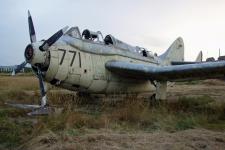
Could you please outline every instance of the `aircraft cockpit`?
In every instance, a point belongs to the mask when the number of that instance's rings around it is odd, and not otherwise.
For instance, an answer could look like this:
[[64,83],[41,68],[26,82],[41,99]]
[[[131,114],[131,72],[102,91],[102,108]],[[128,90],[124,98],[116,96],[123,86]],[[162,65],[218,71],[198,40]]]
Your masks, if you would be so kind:
[[150,51],[145,48],[137,46],[136,47],[136,48],[139,54],[143,56],[144,57],[155,57],[153,56],[158,54],[154,54]]
[[101,32],[99,31],[96,32],[85,29],[81,35],[79,28],[77,27],[71,27],[67,32],[68,35],[75,38],[82,39],[87,41],[91,41],[93,42],[115,47],[123,50],[128,51],[139,54],[140,55],[144,57],[154,57],[154,54],[146,49],[138,46],[132,46],[122,41],[115,38],[114,36],[110,35],[110,34],[105,36],[105,38],[103,38],[103,36]]
[[103,40],[103,36],[101,32],[100,31],[94,32],[87,29],[85,29],[82,34],[82,39],[89,40],[97,42],[102,42]]
[[81,35],[80,31],[78,27],[71,27],[67,32],[66,34],[74,38],[82,39],[80,38],[82,38]]

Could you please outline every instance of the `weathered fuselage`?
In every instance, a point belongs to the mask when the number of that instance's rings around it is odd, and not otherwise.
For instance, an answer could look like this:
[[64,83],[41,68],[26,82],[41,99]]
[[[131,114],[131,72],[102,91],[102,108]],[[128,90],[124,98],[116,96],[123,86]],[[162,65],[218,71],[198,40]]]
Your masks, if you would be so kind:
[[45,75],[45,80],[49,82],[54,85],[57,85],[64,88],[76,91],[84,91],[92,93],[135,93],[151,91],[154,87],[149,80],[137,80],[126,77],[116,75],[107,70],[105,67],[106,62],[112,60],[120,60],[129,62],[145,64],[154,65],[159,65],[159,60],[155,56],[148,57],[144,57],[140,54],[123,49],[117,48],[112,45],[106,45],[102,42],[96,42],[79,38],[73,37],[68,35],[64,35],[61,39],[50,48],[50,61],[48,69]]

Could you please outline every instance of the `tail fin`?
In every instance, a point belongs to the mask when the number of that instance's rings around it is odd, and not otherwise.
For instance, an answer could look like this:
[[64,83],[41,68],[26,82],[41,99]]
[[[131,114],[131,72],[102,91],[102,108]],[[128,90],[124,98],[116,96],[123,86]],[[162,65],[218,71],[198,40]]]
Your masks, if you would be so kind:
[[203,58],[203,54],[202,51],[200,51],[195,61],[196,62],[202,62]]
[[170,64],[171,61],[180,61],[180,62],[184,61],[184,46],[183,39],[180,37],[176,39],[173,43],[167,50],[167,51],[158,57],[162,60],[163,64],[167,64],[166,65]]

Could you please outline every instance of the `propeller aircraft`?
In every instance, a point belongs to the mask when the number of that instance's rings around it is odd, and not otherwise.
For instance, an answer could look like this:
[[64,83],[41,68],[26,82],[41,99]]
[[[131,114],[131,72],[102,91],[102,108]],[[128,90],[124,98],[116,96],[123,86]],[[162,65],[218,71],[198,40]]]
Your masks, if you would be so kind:
[[182,38],[179,37],[163,54],[158,56],[141,47],[130,45],[117,39],[111,35],[107,35],[104,39],[100,31],[94,32],[86,29],[81,34],[78,27],[64,28],[58,31],[47,40],[37,41],[32,18],[28,10],[28,19],[30,42],[25,49],[24,55],[26,60],[19,65],[14,69],[14,74],[18,73],[28,63],[30,64],[34,72],[39,80],[41,97],[41,101],[40,105],[33,105],[11,104],[13,106],[24,108],[31,108],[35,110],[28,115],[48,114],[49,110],[47,106],[46,87],[44,82],[67,89],[80,92],[108,94],[113,93],[141,93],[156,90],[155,99],[166,100],[167,84],[168,81],[172,82],[188,80],[195,80],[211,78],[219,78],[224,77],[225,71],[225,61],[215,62],[184,62],[184,44]]

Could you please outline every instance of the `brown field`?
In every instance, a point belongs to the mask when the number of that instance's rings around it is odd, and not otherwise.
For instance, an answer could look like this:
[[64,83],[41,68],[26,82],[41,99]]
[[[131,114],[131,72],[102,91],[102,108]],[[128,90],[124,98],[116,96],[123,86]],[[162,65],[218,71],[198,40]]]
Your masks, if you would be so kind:
[[0,149],[28,149],[41,150],[46,149],[50,150],[57,149],[64,149],[68,150],[77,149],[163,149],[225,149],[225,143],[225,82],[221,80],[210,80],[170,84],[167,102],[149,102],[147,98],[150,94],[144,94],[144,96],[125,96],[122,101],[110,101],[106,98],[97,99],[92,97],[77,97],[74,91],[73,92],[49,86],[48,96],[50,105],[62,109],[61,113],[55,113],[49,116],[30,117],[26,116],[26,111],[16,109],[9,107],[4,104],[7,100],[22,103],[37,104],[39,100],[38,80],[32,76],[19,76],[15,77],[5,76],[0,76]]

